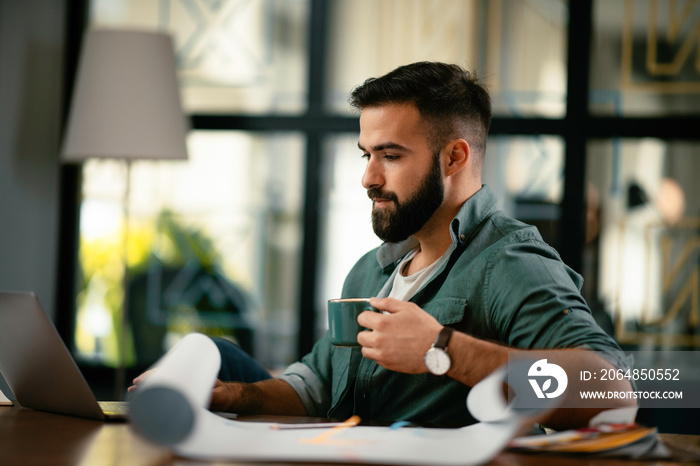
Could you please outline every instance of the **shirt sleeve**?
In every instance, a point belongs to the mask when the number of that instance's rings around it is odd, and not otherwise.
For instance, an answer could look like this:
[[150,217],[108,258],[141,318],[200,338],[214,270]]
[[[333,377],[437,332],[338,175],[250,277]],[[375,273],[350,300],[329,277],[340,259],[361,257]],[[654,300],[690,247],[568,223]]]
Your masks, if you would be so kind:
[[562,262],[555,250],[540,240],[508,245],[495,254],[489,264],[485,284],[485,294],[492,330],[509,346],[532,349],[581,348],[595,351],[618,368],[629,368],[629,362],[615,340],[597,325],[588,306],[580,293],[582,278]]
[[296,362],[289,366],[279,378],[289,383],[299,396],[309,416],[318,417],[325,417],[327,409],[324,412],[324,407],[331,402],[328,391],[323,385],[320,380],[310,368],[301,362]]
[[296,362],[289,366],[279,378],[289,383],[299,396],[309,416],[320,417],[326,417],[331,405],[331,389],[329,380],[331,376],[330,351],[328,337],[322,337],[314,346],[311,352],[304,357],[301,362]]

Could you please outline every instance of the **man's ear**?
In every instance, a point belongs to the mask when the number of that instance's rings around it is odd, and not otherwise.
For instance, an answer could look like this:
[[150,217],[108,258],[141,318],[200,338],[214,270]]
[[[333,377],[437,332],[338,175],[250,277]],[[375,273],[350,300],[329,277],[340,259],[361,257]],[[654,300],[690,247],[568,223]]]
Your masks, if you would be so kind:
[[449,157],[446,169],[446,175],[449,176],[453,175],[460,171],[465,167],[470,156],[470,148],[466,140],[460,138],[449,142],[446,148],[446,151]]

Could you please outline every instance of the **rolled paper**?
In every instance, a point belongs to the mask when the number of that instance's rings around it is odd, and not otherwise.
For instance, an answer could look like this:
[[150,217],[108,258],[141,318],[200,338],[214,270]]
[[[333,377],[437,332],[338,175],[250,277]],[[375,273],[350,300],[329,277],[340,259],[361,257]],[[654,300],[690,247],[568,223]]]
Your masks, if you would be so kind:
[[505,367],[498,369],[472,388],[467,402],[475,417],[483,422],[455,429],[409,427],[401,428],[346,425],[342,428],[320,425],[316,428],[298,429],[274,429],[275,423],[237,421],[218,416],[208,410],[211,392],[220,366],[220,355],[214,342],[204,335],[194,334],[184,338],[157,363],[153,372],[133,393],[130,409],[134,428],[150,441],[166,447],[181,457],[210,461],[236,461],[366,463],[406,465],[464,466],[481,464],[495,457],[515,435],[532,425],[531,410],[524,416],[503,400],[503,386],[507,372]]
[[156,443],[166,446],[172,446],[184,441],[195,429],[199,411],[206,410],[210,402],[211,395],[221,363],[221,358],[218,348],[210,338],[202,334],[192,332],[181,340],[157,362],[149,376],[135,390],[129,400],[131,420],[135,428],[144,436]]

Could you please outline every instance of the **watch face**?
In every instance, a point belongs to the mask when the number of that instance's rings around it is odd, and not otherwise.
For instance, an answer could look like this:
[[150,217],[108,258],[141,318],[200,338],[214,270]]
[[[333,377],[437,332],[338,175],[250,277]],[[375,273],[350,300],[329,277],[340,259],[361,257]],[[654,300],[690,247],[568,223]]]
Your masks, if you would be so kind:
[[450,369],[451,361],[447,353],[443,350],[439,348],[430,348],[424,358],[426,366],[431,373],[435,375],[443,375]]

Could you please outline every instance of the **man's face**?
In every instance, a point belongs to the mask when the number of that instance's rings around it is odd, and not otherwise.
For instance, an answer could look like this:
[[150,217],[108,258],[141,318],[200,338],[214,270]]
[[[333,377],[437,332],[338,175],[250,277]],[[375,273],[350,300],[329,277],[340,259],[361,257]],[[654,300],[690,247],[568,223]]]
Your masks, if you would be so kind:
[[433,153],[428,143],[426,131],[416,108],[410,104],[389,104],[381,106],[364,108],[360,120],[361,131],[358,145],[368,160],[362,182],[373,202],[372,221],[375,234],[385,242],[399,242],[420,231],[443,201],[444,189],[438,154]]

